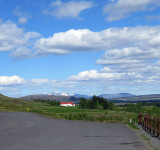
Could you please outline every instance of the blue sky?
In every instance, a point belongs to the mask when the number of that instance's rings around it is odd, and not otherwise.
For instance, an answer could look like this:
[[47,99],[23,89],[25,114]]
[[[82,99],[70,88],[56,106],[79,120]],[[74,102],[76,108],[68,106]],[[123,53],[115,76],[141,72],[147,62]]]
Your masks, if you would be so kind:
[[159,94],[160,92],[160,11],[160,5],[159,0],[102,0],[100,1],[94,0],[27,0],[23,1],[19,0],[0,0],[0,68],[0,93],[9,96],[17,97],[26,95],[35,94],[64,93],[72,95],[76,93],[94,95],[113,93],[131,93],[139,95],[146,94]]

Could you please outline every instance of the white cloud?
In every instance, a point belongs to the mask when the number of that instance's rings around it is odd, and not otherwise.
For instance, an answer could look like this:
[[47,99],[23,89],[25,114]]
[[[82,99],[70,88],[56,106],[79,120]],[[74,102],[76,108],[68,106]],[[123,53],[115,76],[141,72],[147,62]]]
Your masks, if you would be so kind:
[[160,33],[160,26],[151,26],[153,27],[145,26],[138,26],[136,27],[112,28],[107,29],[100,32],[93,32],[87,29],[82,29],[76,30],[72,29],[65,32],[55,33],[52,37],[46,38],[42,38],[36,41],[34,47],[36,55],[55,54],[66,54],[77,51],[81,52],[86,51],[112,50],[117,51],[115,50],[123,49],[124,52],[125,50],[126,55],[131,55],[128,53],[131,53],[135,55],[146,57],[150,55],[153,51],[157,56],[160,46],[160,41],[159,43]]
[[[39,54],[43,53],[54,54],[68,54],[69,52],[76,51],[85,51],[89,49],[93,50],[93,45],[91,48],[92,40],[90,44],[89,41],[91,37],[94,36],[89,34],[95,34],[90,31],[86,29],[82,30],[74,30],[72,29],[66,32],[62,32],[54,34],[52,37],[46,38],[42,38],[35,43],[34,49],[36,49],[36,53]],[[89,39],[86,38],[88,37]]]
[[104,14],[107,14],[107,21],[114,21],[122,19],[127,17],[131,15],[131,13],[143,11],[150,11],[154,9],[158,6],[159,6],[159,1],[157,0],[118,0],[118,1],[108,4],[104,7],[104,11],[103,9]]
[[[160,57],[159,53],[154,51],[155,50],[144,53],[142,56],[141,50],[138,50],[133,48],[131,52],[125,49],[119,49],[113,50],[106,52],[102,58],[98,60],[97,59],[97,64],[103,65],[105,67],[104,69],[109,67],[112,73],[116,72],[125,74],[125,80],[132,84],[136,85],[137,84],[147,84],[149,83],[154,85],[158,83],[160,76],[160,67],[159,63]],[[126,82],[122,82],[123,85]]]
[[[118,28],[112,28],[99,32],[94,32],[87,30],[78,30],[74,30],[70,31],[63,33],[65,38],[63,39],[66,43],[63,42],[63,44],[66,44],[67,50],[72,52],[77,50],[81,51],[86,50],[90,51],[107,49],[103,57],[95,62],[98,64],[103,66],[104,68],[99,71],[95,70],[83,71],[76,75],[69,77],[69,79],[74,81],[81,82],[85,85],[89,83],[92,84],[96,84],[97,87],[102,87],[105,83],[105,86],[109,86],[114,84],[129,85],[151,84],[155,85],[159,82],[158,80],[160,76],[160,50],[159,52],[160,46],[160,26],[151,27],[147,26],[143,27],[139,25],[138,27]],[[69,41],[65,40],[68,36],[72,37],[72,34],[67,34],[70,33],[74,33],[75,45],[79,40],[78,47],[74,46],[73,50],[67,47],[72,47]],[[52,41],[56,41],[54,35]],[[84,34],[76,34],[80,32]],[[57,42],[60,46],[59,41]],[[79,43],[81,47],[79,47]]]
[[98,64],[108,65],[117,64],[133,64],[144,63],[144,61],[156,59],[160,59],[160,26],[141,26],[133,27],[115,28],[111,28],[104,30],[100,32],[93,32],[87,29],[82,29],[76,30],[72,29],[65,32],[56,33],[52,36],[48,38],[41,38],[37,40],[38,37],[40,37],[40,34],[35,32],[26,32],[22,29],[17,27],[14,23],[10,22],[3,23],[3,21],[0,25],[0,51],[11,51],[10,56],[16,58],[20,59],[24,59],[36,57],[43,56],[51,54],[56,55],[65,55],[74,52],[95,51],[106,50],[106,52],[102,59],[97,61]]
[[30,56],[30,58],[33,57],[29,55],[31,54],[31,49],[26,48],[24,47],[20,47],[18,48],[12,52],[11,52],[10,56],[15,58],[26,59]]
[[41,84],[49,83],[49,80],[47,79],[32,79],[32,83]]
[[26,24],[28,21],[29,20],[25,17],[20,17],[18,21],[19,24]]
[[105,73],[99,72],[96,70],[92,70],[88,71],[84,71],[79,73],[78,75],[72,76],[68,79],[72,80],[81,81],[85,81],[100,80],[106,79],[109,80],[116,80],[122,78],[122,76],[125,74],[121,73]]
[[[27,55],[29,56],[31,54],[25,51],[29,49],[26,47],[32,47],[33,41],[34,40],[39,37],[40,37],[40,34],[35,32],[26,32],[22,29],[17,27],[17,25],[9,21],[4,23],[0,22],[0,51],[10,51],[14,52],[10,54],[10,56],[15,57],[20,56],[18,57],[22,57],[19,55],[22,54],[22,56]],[[21,53],[17,53],[21,51]]]
[[112,71],[111,68],[107,67],[104,67],[104,68],[99,71],[102,72],[111,72]]
[[17,76],[0,76],[0,85],[2,86],[3,85],[7,85],[7,86],[11,85],[24,84],[26,83],[26,80],[23,78],[21,78]]
[[108,60],[104,59],[99,59],[97,62],[97,64],[106,65],[111,65],[124,64],[128,64],[139,63],[139,60],[134,60],[124,59],[120,59],[115,61],[115,59]]
[[75,1],[63,2],[59,0],[56,1],[51,3],[52,10],[46,10],[45,13],[49,14],[58,18],[64,18],[68,17],[75,18],[79,17],[79,14],[83,11],[92,7],[93,7],[93,3],[90,1]]
[[56,80],[42,79],[32,79],[31,82],[37,84],[47,84],[56,83]]
[[16,76],[0,76],[0,93],[2,93],[9,96],[18,97],[31,94],[36,94],[49,93],[55,89],[62,93],[62,92],[66,91],[66,93],[70,93],[74,89],[76,89],[75,84],[78,82],[72,81],[58,81],[54,79],[37,78],[29,80],[27,80],[23,78]]
[[18,6],[14,11],[13,14],[17,16],[18,16],[18,23],[21,24],[25,24],[29,21],[27,20],[32,16],[30,14],[26,13],[22,12],[24,13],[20,12],[19,8],[20,9]]
[[[148,82],[148,81],[152,79],[147,79],[139,73],[137,72],[132,71],[128,72],[129,71],[116,72],[118,71],[113,69],[111,72],[103,72],[106,70],[108,71],[108,68],[104,68],[104,71],[102,72],[103,68],[99,71],[95,70],[83,71],[79,73],[76,75],[69,77],[68,80],[77,82],[75,86],[76,88],[79,82],[79,85],[80,83],[79,89],[88,93],[92,92],[94,94],[99,93],[97,94],[106,93],[119,92],[122,90],[126,92],[129,92],[134,93],[135,89],[144,84],[148,86],[148,84],[152,84],[153,85],[151,86],[156,85],[152,83],[156,81]],[[142,88],[141,89],[142,91]]]

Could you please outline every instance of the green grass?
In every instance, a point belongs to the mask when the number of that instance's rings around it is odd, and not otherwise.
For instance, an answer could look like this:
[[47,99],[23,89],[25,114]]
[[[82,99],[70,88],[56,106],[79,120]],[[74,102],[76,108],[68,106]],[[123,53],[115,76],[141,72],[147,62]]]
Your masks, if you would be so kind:
[[152,110],[154,106],[144,106],[142,107],[146,110]]

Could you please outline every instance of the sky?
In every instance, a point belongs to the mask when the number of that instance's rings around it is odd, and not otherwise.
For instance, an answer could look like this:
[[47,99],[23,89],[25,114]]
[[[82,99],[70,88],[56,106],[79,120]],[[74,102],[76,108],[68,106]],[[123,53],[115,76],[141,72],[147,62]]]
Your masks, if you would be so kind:
[[94,95],[114,93],[130,93],[138,95],[151,94],[160,94],[160,4],[160,0],[69,0],[0,0],[0,93],[8,96],[17,97],[34,94],[41,94],[60,93],[72,95],[77,93],[80,94]]

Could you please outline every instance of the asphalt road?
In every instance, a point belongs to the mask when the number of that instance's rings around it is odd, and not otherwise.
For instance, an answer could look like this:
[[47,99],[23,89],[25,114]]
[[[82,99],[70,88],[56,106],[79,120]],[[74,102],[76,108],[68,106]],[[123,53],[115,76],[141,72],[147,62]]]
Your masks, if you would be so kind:
[[62,120],[46,118],[35,114],[30,113],[16,112],[0,112],[0,150],[148,150],[137,136],[134,131],[133,131],[125,125],[120,124],[108,123],[98,123],[92,122],[74,121]]

